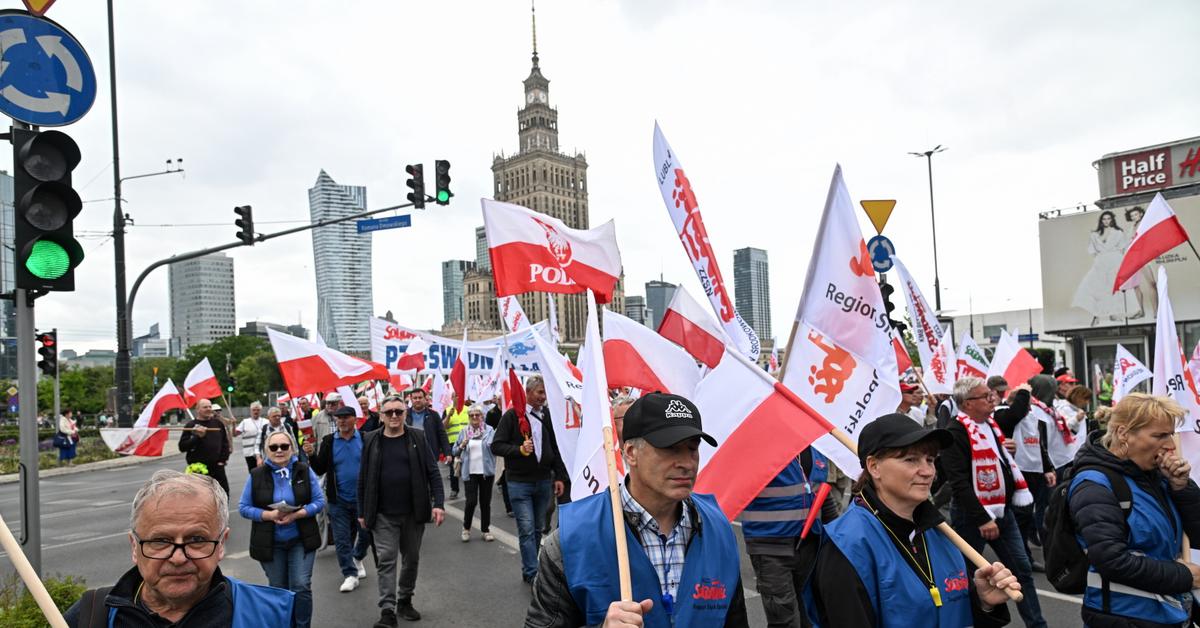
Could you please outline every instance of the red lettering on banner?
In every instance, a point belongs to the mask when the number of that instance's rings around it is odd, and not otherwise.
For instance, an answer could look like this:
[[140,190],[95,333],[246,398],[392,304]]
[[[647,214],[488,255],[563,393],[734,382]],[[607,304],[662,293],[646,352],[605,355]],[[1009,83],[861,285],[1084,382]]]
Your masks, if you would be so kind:
[[944,578],[944,584],[946,592],[961,591],[969,590],[969,582],[964,571],[960,570],[959,574],[956,576]]
[[395,326],[388,325],[385,329],[384,336],[384,340],[390,340],[394,339],[399,340],[404,340],[416,338],[417,334],[403,330]]
[[568,286],[576,285],[575,281],[569,277],[563,269],[558,267],[547,267],[536,263],[529,266],[530,274],[529,280],[531,283],[538,282]]
[[726,586],[718,580],[704,578],[701,582],[695,585],[692,598],[699,600],[722,600],[727,598]]
[[678,168],[675,171],[675,189],[672,193],[676,208],[682,207],[687,213],[679,236],[690,259],[696,264],[706,265],[699,270],[700,279],[707,295],[711,296],[716,295],[721,303],[718,314],[724,324],[733,319],[735,314],[734,307],[725,287],[702,220],[698,211],[698,203],[683,170]]
[[[916,289],[911,283],[907,283],[908,296],[910,303],[912,303],[917,316],[921,320],[913,322],[920,325],[921,333],[926,337],[926,343],[932,350],[936,349],[941,339],[935,334],[921,300],[915,299]],[[940,377],[938,381],[944,381]]]
[[1179,178],[1187,177],[1195,177],[1200,166],[1200,148],[1190,148],[1185,160],[1180,163]]
[[1036,446],[1040,444],[1040,438],[1037,436],[1028,436],[1023,438],[1023,442],[1025,445]]
[[808,380],[816,394],[825,395],[824,402],[828,404],[833,403],[844,388],[846,380],[850,379],[857,364],[852,354],[832,343],[827,343],[821,335],[814,332],[809,332],[808,339],[826,354],[824,359],[819,369],[815,364],[811,366]]

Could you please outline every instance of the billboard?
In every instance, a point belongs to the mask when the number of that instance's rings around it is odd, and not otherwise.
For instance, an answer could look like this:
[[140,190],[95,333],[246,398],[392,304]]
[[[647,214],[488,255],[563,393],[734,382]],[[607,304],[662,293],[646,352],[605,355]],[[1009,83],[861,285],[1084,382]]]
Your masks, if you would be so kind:
[[1094,164],[1098,172],[1101,198],[1107,198],[1200,183],[1200,138],[1191,138],[1153,147],[1106,155]]
[[[1114,295],[1112,289],[1117,269],[1136,229],[1136,223],[1145,204],[1129,204],[1105,210],[1088,211],[1039,221],[1043,303],[1046,331],[1052,333],[1131,325],[1154,325],[1157,311],[1156,283],[1153,263],[1140,271],[1137,286]],[[1200,263],[1186,242],[1159,257],[1156,262],[1165,266],[1171,278],[1171,300],[1178,322],[1200,320]],[[1188,234],[1200,234],[1200,195],[1167,199]]]

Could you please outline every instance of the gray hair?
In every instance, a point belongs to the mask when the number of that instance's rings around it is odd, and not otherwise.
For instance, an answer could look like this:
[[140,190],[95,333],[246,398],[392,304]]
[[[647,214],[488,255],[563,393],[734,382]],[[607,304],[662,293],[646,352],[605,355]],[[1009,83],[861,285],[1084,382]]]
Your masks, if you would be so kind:
[[294,455],[298,455],[299,451],[298,444],[289,429],[281,429],[280,430],[272,432],[263,438],[262,448],[260,452],[263,459],[267,459],[268,453],[268,446],[269,442],[274,436],[282,434],[287,437],[291,445],[291,451]]
[[614,409],[620,406],[630,405],[636,401],[632,396],[623,394],[617,397],[612,401],[610,405]]
[[202,497],[211,497],[222,533],[228,528],[229,518],[228,496],[216,480],[208,475],[200,474],[186,474],[174,470],[164,469],[156,472],[138,491],[132,503],[130,522],[130,530],[135,529],[141,513],[147,502],[156,501],[168,495],[177,494]]
[[254,401],[250,403],[249,408],[253,409],[257,408],[261,410],[263,406],[261,402],[257,401]]
[[960,407],[964,404],[971,391],[977,387],[982,386],[986,386],[986,381],[979,377],[967,376],[958,379],[953,388],[953,398],[955,403]]
[[486,417],[487,411],[483,404],[478,402],[471,405],[468,409],[468,415],[477,412]]
[[524,385],[526,392],[530,392],[539,386],[545,387],[544,381],[542,375],[532,375],[526,380]]
[[407,411],[407,403],[402,395],[394,393],[390,393],[392,394],[387,395],[380,404],[381,409],[384,404],[398,402],[403,405]]
[[282,415],[281,409],[277,407],[270,407],[267,412],[266,415],[268,418],[274,415]]
[[633,446],[637,450],[641,449],[648,444],[644,438],[638,437],[634,438],[631,438],[627,440],[623,440],[621,443],[622,448],[627,445]]

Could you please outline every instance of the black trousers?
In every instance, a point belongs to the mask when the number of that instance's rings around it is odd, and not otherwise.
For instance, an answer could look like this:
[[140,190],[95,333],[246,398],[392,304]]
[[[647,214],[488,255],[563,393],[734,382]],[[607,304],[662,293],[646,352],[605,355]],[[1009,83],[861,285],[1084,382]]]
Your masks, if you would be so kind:
[[487,476],[479,474],[471,474],[465,483],[466,502],[464,512],[464,529],[469,530],[471,526],[475,509],[478,503],[480,514],[480,529],[485,533],[490,531],[490,512],[494,480],[494,476]]
[[256,456],[245,456],[244,458],[246,462],[249,471],[253,471],[256,466],[257,460]]
[[769,628],[807,628],[811,626],[805,611],[802,594],[808,578],[815,564],[820,537],[814,534],[809,536],[791,556],[760,554],[749,554]]
[[225,463],[206,463],[209,476],[216,480],[228,495],[230,493],[230,489],[226,474]]

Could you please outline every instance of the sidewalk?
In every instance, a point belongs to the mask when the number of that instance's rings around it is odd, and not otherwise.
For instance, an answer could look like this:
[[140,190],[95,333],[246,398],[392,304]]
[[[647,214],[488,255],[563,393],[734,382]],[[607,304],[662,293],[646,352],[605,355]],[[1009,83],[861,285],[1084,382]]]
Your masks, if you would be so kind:
[[[56,467],[39,471],[39,478],[53,477],[100,470],[138,465],[166,458],[183,455],[177,447],[179,431],[173,431],[164,447],[164,456],[158,457],[123,456],[117,458],[65,467]],[[0,475],[0,485],[19,482],[19,474],[10,474]]]

